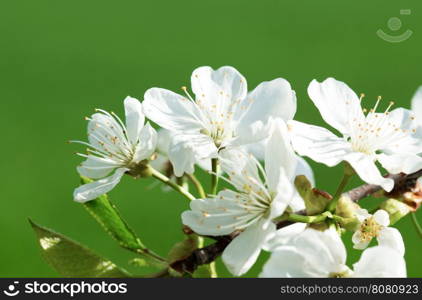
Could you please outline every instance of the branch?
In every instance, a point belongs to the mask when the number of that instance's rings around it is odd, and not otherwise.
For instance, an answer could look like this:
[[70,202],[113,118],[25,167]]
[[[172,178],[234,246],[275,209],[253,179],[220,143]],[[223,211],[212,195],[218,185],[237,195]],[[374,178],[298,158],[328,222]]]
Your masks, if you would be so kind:
[[[391,192],[385,194],[392,197],[394,196],[401,195],[405,192],[408,191],[415,186],[416,181],[422,174],[422,170],[417,171],[417,172],[407,175],[403,173],[397,174],[389,174],[384,177],[393,179],[395,183],[394,188]],[[357,202],[362,199],[382,190],[381,186],[370,184],[365,184],[360,186],[353,189],[346,193],[352,201]]]
[[[217,237],[209,237],[216,240],[216,242],[205,247],[194,251],[190,256],[183,260],[174,263],[170,266],[177,271],[182,273],[186,272],[193,273],[200,265],[209,264],[219,257],[227,246],[240,232],[235,232],[230,235]],[[394,189],[389,193],[384,195],[392,197],[395,195],[401,195],[414,187],[417,179],[422,175],[422,170],[417,171],[417,172],[407,175],[403,173],[394,175],[390,174],[384,177],[393,179],[395,183]],[[382,190],[382,187],[370,184],[364,184],[345,193],[355,202]],[[288,220],[283,220],[276,223],[278,229],[296,223]],[[306,215],[306,211],[303,210],[295,213],[298,215]]]

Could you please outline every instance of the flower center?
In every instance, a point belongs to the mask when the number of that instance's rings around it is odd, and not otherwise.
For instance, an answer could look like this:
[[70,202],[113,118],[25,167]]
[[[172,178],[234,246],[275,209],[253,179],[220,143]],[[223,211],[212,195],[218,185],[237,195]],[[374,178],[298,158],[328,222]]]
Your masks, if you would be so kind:
[[361,241],[364,242],[368,242],[372,240],[372,238],[377,237],[381,231],[382,227],[374,218],[375,217],[369,217],[362,223],[360,228],[361,236]]
[[233,121],[234,112],[241,100],[232,101],[228,101],[229,95],[223,91],[218,94],[212,103],[208,103],[205,98],[205,94],[201,95],[194,100],[192,96],[188,92],[186,87],[181,87],[189,100],[196,104],[203,119],[205,128],[201,129],[200,133],[210,136],[214,141],[215,145],[219,147],[227,140],[231,139],[234,135],[233,128],[234,128]]
[[[358,116],[351,120],[351,131],[348,140],[351,144],[353,150],[359,152],[371,155],[375,154],[377,150],[383,149],[386,145],[390,145],[393,143],[397,144],[397,140],[403,137],[408,131],[400,128],[392,122],[389,116],[390,112],[389,112],[394,103],[390,102],[384,113],[376,112],[382,97],[378,97],[377,101],[374,107],[368,111],[363,108],[363,112],[368,114],[362,116]],[[364,96],[362,93],[360,100],[362,100]]]

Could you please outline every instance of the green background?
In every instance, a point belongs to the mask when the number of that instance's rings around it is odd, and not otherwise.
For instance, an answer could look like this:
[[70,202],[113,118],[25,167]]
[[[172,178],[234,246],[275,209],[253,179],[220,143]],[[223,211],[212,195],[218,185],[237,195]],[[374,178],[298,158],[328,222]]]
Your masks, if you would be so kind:
[[[306,94],[306,87],[313,78],[321,80],[331,76],[346,82],[358,93],[364,92],[367,96],[364,100],[370,108],[379,94],[384,96],[384,108],[390,99],[407,108],[415,89],[422,84],[422,1],[393,1],[377,0],[365,1],[289,0],[231,1],[227,0],[179,1],[16,0],[0,2],[0,67],[1,145],[0,276],[58,276],[42,259],[27,217],[76,239],[123,266],[132,255],[121,250],[101,229],[80,205],[72,201],[72,192],[79,182],[75,167],[81,160],[72,153],[84,150],[77,145],[65,143],[70,139],[86,140],[86,122],[82,119],[99,107],[122,114],[122,101],[127,94],[141,99],[146,88],[157,86],[177,91],[183,84],[188,86],[191,70],[202,65],[219,66],[232,65],[243,73],[251,89],[262,81],[282,76],[290,81],[298,96],[297,119],[322,125],[322,120]],[[164,255],[181,236],[180,214],[188,205],[184,199],[171,193],[162,194],[159,187],[151,188],[152,180],[133,180],[127,176],[110,195],[128,221],[149,247]],[[398,224],[406,243],[406,257],[409,276],[422,276],[422,246],[408,217]],[[341,170],[312,163],[319,188],[332,192],[339,180]],[[375,33],[379,28],[392,35],[398,35],[409,29],[414,32],[409,40],[394,44],[380,39]],[[388,29],[387,20],[395,15],[403,21],[403,27],[395,33]],[[360,252],[350,251],[349,262],[357,261]],[[411,15],[399,16],[400,9],[412,9]],[[259,263],[247,276],[255,276],[260,270]],[[228,274],[220,263],[221,274]]]

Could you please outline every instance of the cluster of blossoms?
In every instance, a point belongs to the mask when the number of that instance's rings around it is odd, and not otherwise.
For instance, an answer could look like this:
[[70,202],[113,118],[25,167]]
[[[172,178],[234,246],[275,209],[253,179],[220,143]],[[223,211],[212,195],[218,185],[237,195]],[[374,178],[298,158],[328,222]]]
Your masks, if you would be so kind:
[[[263,267],[260,277],[406,277],[403,240],[399,230],[390,227],[390,215],[386,210],[378,209],[372,214],[341,194],[348,178],[354,173],[367,183],[381,186],[387,193],[394,189],[394,180],[381,175],[380,166],[391,174],[403,173],[408,174],[422,169],[422,147],[421,122],[416,118],[422,116],[422,89],[415,95],[411,110],[400,108],[392,109],[393,102],[382,112],[377,111],[382,102],[380,97],[369,111],[362,108],[363,96],[359,97],[345,83],[329,78],[322,82],[312,81],[308,88],[308,94],[323,118],[340,136],[326,129],[294,120],[297,102],[296,95],[288,81],[281,78],[259,84],[254,90],[248,91],[246,79],[233,67],[224,67],[214,70],[209,67],[200,67],[193,71],[191,78],[192,96],[184,86],[182,95],[160,88],[152,88],[146,91],[142,102],[130,97],[124,100],[126,123],[113,113],[99,110],[88,119],[88,143],[79,142],[89,147],[87,154],[79,154],[87,159],[77,168],[79,174],[95,180],[77,188],[74,193],[74,200],[80,202],[90,201],[112,190],[125,174],[135,177],[154,176],[190,198],[190,209],[181,214],[182,223],[200,236],[234,236],[222,255],[223,262],[233,275],[239,276],[247,272],[256,261],[263,249],[272,253]],[[301,155],[330,167],[345,162],[345,179],[334,197],[307,199],[297,183],[297,178],[304,178],[312,188],[315,184],[312,169]],[[183,177],[192,178],[196,165],[212,174],[212,190],[206,195],[198,182],[200,197],[193,197],[183,185]],[[340,236],[345,229],[353,231],[354,248],[363,250],[360,260],[350,268],[346,265],[346,250]],[[225,181],[231,187],[218,190],[218,179]],[[146,118],[161,127],[158,132],[146,122]],[[276,225],[286,220],[292,224],[281,228]],[[310,207],[322,206],[320,210],[310,213]],[[376,240],[378,245],[368,247],[372,240]]]

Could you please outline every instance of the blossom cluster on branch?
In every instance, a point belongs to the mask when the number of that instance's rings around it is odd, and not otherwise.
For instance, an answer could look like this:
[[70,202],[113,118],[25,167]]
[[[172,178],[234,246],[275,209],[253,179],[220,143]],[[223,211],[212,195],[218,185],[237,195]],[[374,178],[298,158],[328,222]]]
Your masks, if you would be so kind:
[[[184,86],[181,94],[160,88],[152,88],[146,91],[142,102],[128,96],[124,101],[125,123],[115,114],[99,109],[88,119],[88,142],[72,141],[88,146],[87,153],[79,153],[85,160],[77,168],[80,175],[88,180],[74,190],[74,201],[88,203],[111,191],[126,174],[136,178],[155,178],[189,200],[189,208],[179,217],[185,229],[186,240],[176,244],[168,259],[158,258],[163,268],[159,275],[180,276],[193,275],[202,265],[209,276],[216,277],[214,261],[220,254],[227,269],[235,276],[242,276],[253,266],[263,250],[272,253],[260,273],[261,277],[406,277],[405,249],[401,233],[391,225],[410,213],[419,229],[414,213],[420,205],[420,192],[419,171],[422,167],[422,88],[415,94],[411,109],[393,108],[394,102],[384,106],[380,96],[369,111],[363,107],[364,95],[359,96],[345,83],[332,78],[319,82],[313,79],[308,88],[309,97],[332,130],[294,120],[297,107],[296,94],[287,80],[280,78],[260,83],[253,91],[248,91],[247,81],[235,68],[226,66],[215,70],[209,67],[200,67],[194,70],[191,77],[191,92]],[[317,189],[312,169],[302,156],[331,167],[344,163],[344,170],[340,183],[333,195]],[[342,240],[342,233],[352,231],[354,248],[362,251],[360,259],[351,267],[346,265],[346,249]],[[356,201],[374,193],[385,199],[378,208],[370,212],[360,206]],[[194,173],[198,168],[207,171],[212,187],[207,192]],[[353,175],[358,177],[367,184],[346,193],[346,187]],[[398,177],[406,178],[407,174],[417,174],[412,183],[399,184]],[[217,240],[214,244],[204,245],[204,236]],[[152,253],[142,248],[143,255]],[[391,175],[382,176],[383,169]],[[158,126],[151,126],[149,120]]]

